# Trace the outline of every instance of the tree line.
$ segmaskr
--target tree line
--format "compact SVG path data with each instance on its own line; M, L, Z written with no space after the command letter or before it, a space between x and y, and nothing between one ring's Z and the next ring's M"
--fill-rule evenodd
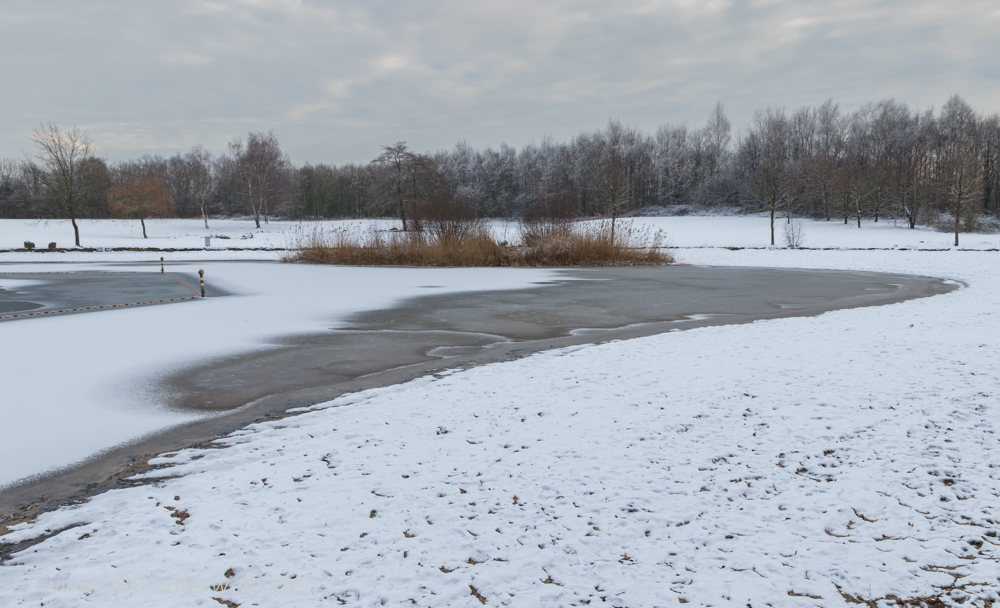
M253 132L230 143L224 153L215 156L200 146L170 157L148 156L114 163L99 157L85 132L45 124L31 135L32 150L20 159L0 159L0 218L71 218L145 217L201 217L207 229L210 216L252 216L257 226L275 216L286 219L396 217L405 231L436 214L499 218L617 216L641 213L684 213L694 209L768 212L773 221L799 216L861 224L862 219L903 221L910 227L947 221L956 234L979 229L985 217L1000 217L1000 115L982 115L956 95L938 111L920 112L894 100L874 101L849 114L832 101L791 111L774 107L758 110L748 124L735 134L721 104L717 104L703 128L665 124L651 134L613 120L602 130L581 134L564 143L549 139L518 149L506 145L478 150L462 142L446 152L416 153L403 142L385 146L372 162L340 165L291 163L274 133Z

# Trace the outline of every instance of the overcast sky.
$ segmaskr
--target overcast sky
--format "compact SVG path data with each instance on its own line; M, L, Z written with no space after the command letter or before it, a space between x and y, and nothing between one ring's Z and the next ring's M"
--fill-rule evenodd
M743 125L756 107L816 105L831 97L849 111L865 102L890 97L922 109L939 106L957 92L981 112L1000 112L1000 4L995 0L576 0L437 1L195 0L97 2L82 0L0 0L0 156L19 156L28 146L27 136L41 121L84 128L108 159L181 152L198 142L219 153L232 138L273 129L294 162L366 162L378 154L380 145L405 140L417 151L439 150L464 140L475 146L524 145L551 136L559 140L602 127L612 118L651 131L664 122L702 126L716 101L721 101L735 126Z

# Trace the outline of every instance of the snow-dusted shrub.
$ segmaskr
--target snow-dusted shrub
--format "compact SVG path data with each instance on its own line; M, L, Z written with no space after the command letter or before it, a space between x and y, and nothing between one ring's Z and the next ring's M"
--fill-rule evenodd
M804 243L804 228L800 220L793 220L785 223L784 232L785 242L787 247L796 249L802 247Z

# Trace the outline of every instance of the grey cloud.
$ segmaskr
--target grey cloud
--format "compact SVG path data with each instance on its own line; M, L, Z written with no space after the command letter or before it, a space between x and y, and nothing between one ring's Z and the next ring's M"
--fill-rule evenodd
M42 120L88 129L103 154L113 158L179 151L200 142L221 152L226 142L251 130L274 129L296 162L363 162L377 154L379 144L407 139L415 149L441 149L463 139L476 146L529 143L548 135L561 139L602 126L612 117L650 130L665 122L703 123L716 100L722 100L738 126L759 106L817 104L831 96L848 108L890 95L920 108L941 104L955 92L983 111L996 112L1000 84L994 59L1000 47L995 33L1000 17L994 2L887 1L637 0L614 3L590 1L427 2L331 2L280 0L205 0L84 3L60 0L47 3L12 1L0 6L0 34L5 82L0 125L0 156L14 156L27 145L26 135Z

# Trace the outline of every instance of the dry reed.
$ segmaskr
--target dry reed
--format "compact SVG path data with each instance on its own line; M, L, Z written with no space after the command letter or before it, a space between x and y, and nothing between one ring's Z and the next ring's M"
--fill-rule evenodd
M673 258L662 249L662 233L634 227L630 222L618 222L613 234L611 222L539 222L521 223L519 244L513 244L497 239L488 226L481 222L471 221L458 226L448 224L448 228L404 232L352 229L348 228L330 231L317 230L297 239L296 250L285 257L283 261L344 265L432 266L446 267L595 266L659 265L673 263Z

